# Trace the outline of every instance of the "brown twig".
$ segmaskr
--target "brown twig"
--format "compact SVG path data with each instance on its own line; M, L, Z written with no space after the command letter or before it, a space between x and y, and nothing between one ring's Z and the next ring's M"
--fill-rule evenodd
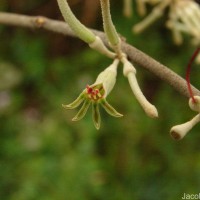
M167 67L161 64L155 60L134 47L124 42L122 42L122 46L123 50L128 56L131 61L146 69L155 75L159 78L164 81L170 85L177 91L181 94L187 97L189 97L189 93L187 87L186 81L177 74ZM12 26L16 26L35 29L40 28L50 31L62 34L67 36L76 37L72 31L66 23L60 21L49 19L45 17L39 16L34 17L17 14L13 14L4 12L0 12L0 24L8 25ZM107 42L104 33L101 32L96 30L92 30L95 34L102 38L103 42L107 45ZM192 90L194 95L200 95L200 91L194 87L192 85Z

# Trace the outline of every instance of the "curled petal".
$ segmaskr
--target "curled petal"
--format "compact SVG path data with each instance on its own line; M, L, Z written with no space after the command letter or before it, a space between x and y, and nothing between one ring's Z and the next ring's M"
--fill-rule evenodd
M99 105L98 104L94 102L92 105L92 115L94 124L97 130L100 128L101 120L99 109Z
M71 104L66 105L62 104L63 107L67 109L73 109L79 106L84 100L84 93L82 92L78 97L78 98L74 100Z
M77 114L72 120L73 121L77 121L83 118L85 115L90 105L91 101L87 99L84 101L84 103L81 108Z
M102 99L101 103L102 107L106 110L107 113L114 117L122 117L123 115L116 111L106 100L107 99Z

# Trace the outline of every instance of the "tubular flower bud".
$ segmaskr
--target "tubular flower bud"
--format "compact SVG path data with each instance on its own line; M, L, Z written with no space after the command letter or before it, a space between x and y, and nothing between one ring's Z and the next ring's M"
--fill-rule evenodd
M143 94L138 84L135 74L136 74L136 70L130 62L124 57L122 60L122 61L124 65L123 71L124 75L125 76L127 77L131 88L136 98L148 116L152 118L157 118L158 116L158 112L155 106L150 103Z
M187 122L183 124L179 125L173 126L170 131L171 136L176 140L180 140L195 126L200 120L200 114L199 114L194 117L194 118Z
M100 105L104 108L107 113L114 117L122 117L123 115L118 112L107 102L106 98L109 93L110 93L114 86L116 81L117 71L117 67L119 63L119 59L115 59L113 63L102 72L99 74L94 84L90 85L88 85L78 97L77 99L70 104L66 105L63 105L64 108L69 109L73 109L83 104L79 111L76 115L72 120L73 121L77 121L83 118L91 104L92 104L92 115L94 124L97 130L98 129L100 128L101 120L99 108L99 104Z
M179 140L183 138L199 121L200 123L200 114L197 114L194 118L187 122L183 124L179 125L177 125L171 128L170 133L173 138L177 140ZM194 96L194 100L196 101L193 101L193 98L190 98L189 101L189 108L190 106L191 110L196 111L200 113L200 96Z

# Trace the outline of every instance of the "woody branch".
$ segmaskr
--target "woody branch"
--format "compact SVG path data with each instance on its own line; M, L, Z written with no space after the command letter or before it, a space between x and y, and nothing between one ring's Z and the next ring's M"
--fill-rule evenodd
M146 69L168 84L172 86L175 90L184 96L189 97L187 86L185 79L184 79L167 67L158 62L144 53L134 47L130 45L125 42L122 42L122 50L127 54L129 59L134 63ZM33 17L24 15L2 12L0 12L0 24L11 26L15 26L33 29L43 29L61 34L72 37L76 37L73 32L66 23L61 21L49 19L45 17L41 16L35 16ZM96 30L92 30L95 34L101 38L106 45L108 45L105 37L104 33ZM194 95L200 95L200 91L193 86L192 85L192 90Z

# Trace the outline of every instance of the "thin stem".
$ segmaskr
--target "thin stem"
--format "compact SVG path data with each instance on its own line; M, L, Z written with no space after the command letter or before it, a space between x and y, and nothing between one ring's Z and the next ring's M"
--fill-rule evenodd
M191 86L190 79L191 70L192 64L198 54L200 50L200 48L198 47L193 54L190 60L189 61L188 65L187 66L186 75L186 79L188 90L189 93L191 98L192 98L193 103L194 103L196 102L194 96Z
M103 21L104 30L109 41L112 46L115 46L119 44L120 40L118 34L114 25L111 18L110 9L110 4L109 0L100 0L101 4L102 13Z

